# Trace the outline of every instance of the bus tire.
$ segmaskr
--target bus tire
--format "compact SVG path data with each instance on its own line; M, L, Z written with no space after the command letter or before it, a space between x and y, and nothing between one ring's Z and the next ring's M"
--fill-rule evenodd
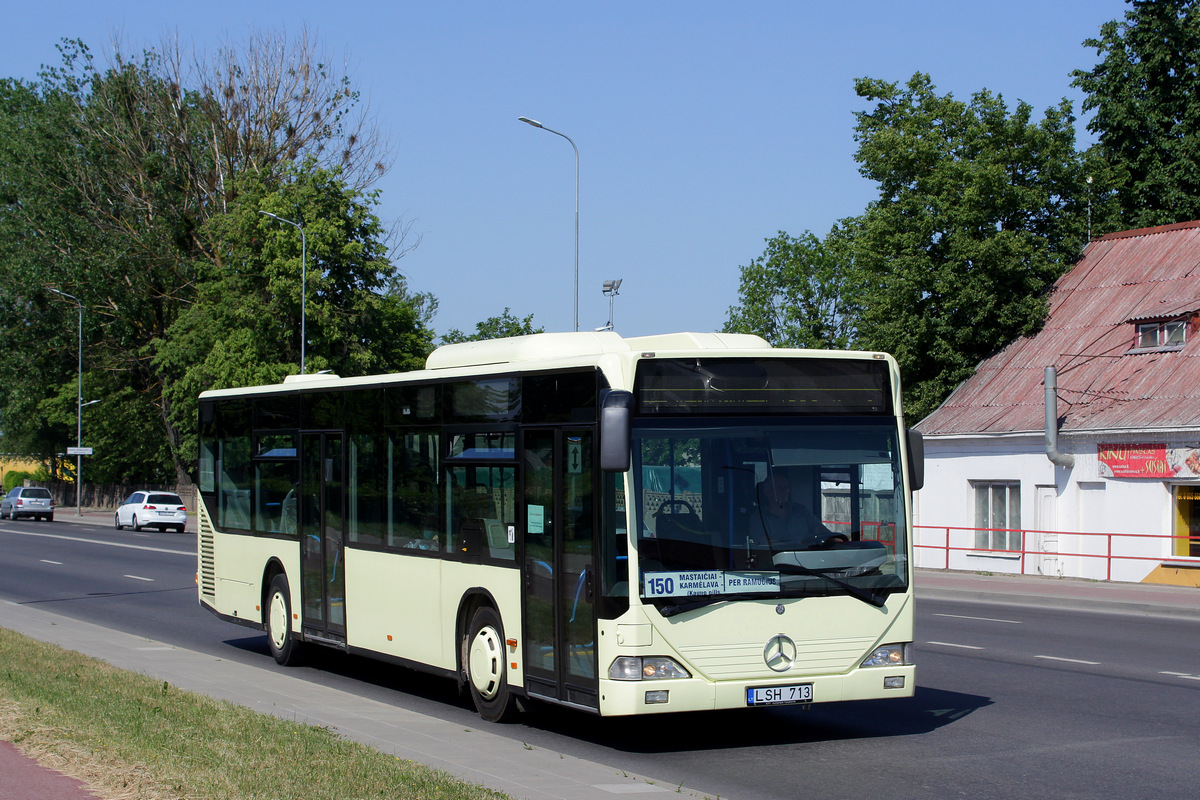
M284 666L294 665L299 661L300 644L291 628L290 590L286 575L281 572L273 578L269 588L265 628L271 653L276 662Z
M474 612L463 643L463 667L473 702L481 718L490 722L501 722L511 719L516 711L516 699L508 687L504 634L501 621L497 612L489 606L482 606Z

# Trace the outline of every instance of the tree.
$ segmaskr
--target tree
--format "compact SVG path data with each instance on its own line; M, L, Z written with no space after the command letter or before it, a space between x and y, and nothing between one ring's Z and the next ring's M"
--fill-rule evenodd
M0 417L3 421L4 451L49 458L74 442L78 352L78 312L73 302L45 290L47 285L67 288L57 280L58 271L75 271L99 245L97 232L71 211L81 200L68 186L70 172L79 167L73 143L78 123L71 97L20 80L0 79L0 342ZM69 420L44 415L46 401L60 394L70 395ZM85 314L85 344L98 335L98 319Z
M791 347L845 349L855 341L854 325L858 312L854 299L856 290L849 251L836 229L827 239L821 240L809 231L795 239L782 231L768 241L765 253L742 268L739 295L740 304L730 308L725 328L728 332L759 334L776 346Z
M470 336L457 329L452 329L442 337L442 344L450 344L518 336L545 332L543 327L533 328L533 313L523 318L517 318L511 314L510 310L507 306L501 315L491 317L476 324L476 332Z
M872 111L856 113L857 158L863 175L879 184L880 197L859 217L843 224L853 241L854 269L858 274L858 346L892 352L900 364L910 416L918 419L933 410L982 360L1018 336L1036 332L1045 316L1047 288L1077 259L1086 238L1086 180L1081 158L1074 149L1073 115L1066 100L1034 123L1030 105L1021 103L1010 113L1002 98L983 90L966 103L936 94L929 76L917 73L904 87L868 78L855 82L858 95L876 104Z
M194 458L197 395L207 389L276 383L299 370L302 303L305 311L307 335L306 371L328 370L345 377L420 369L432 347L432 297L411 294L387 254L382 223L372 211L378 196L358 192L342 182L339 170L322 169L311 162L288 170L286 181L272 190L252 175L243 176L227 213L210 218L201 234L212 257L201 273L196 301L188 305L157 345L154 365L164 378L164 403L172 429L178 431L182 455L187 462ZM304 225L308 259L302 266L300 237L295 229L260 213L265 210ZM307 303L300 292L306 283Z
M1095 49L1100 60L1090 71L1074 70L1072 84L1087 93L1082 110L1095 112L1086 128L1098 136L1096 151L1113 172L1112 181L1120 217L1107 228L1112 229L1149 226L1200 219L1200 4L1193 0L1133 0L1123 22L1113 20L1101 26L1099 38L1086 39L1084 46Z
M75 440L60 399L74 394L77 357L76 303L47 290L57 288L79 298L84 310L84 392L88 400L103 392L106 402L88 408L89 443L114 455L128 449L93 438L137 420L148 438L166 445L106 466L127 479L185 478L192 465L195 387L247 380L278 380L285 365L298 363L299 254L296 234L257 214L261 202L279 202L281 216L299 214L318 249L310 266L309 341L315 360L350 375L373 369L404 369L419 364L429 347L432 298L409 295L388 254L404 252L372 212L375 199L360 192L386 170L386 155L348 80L327 67L305 36L295 46L265 35L241 50L226 47L210 65L188 65L177 47L145 52L135 61L117 53L107 68L97 70L82 42L64 42L62 67L45 71L37 83L0 81L0 336L0 408L7 443L29 452L52 453ZM254 291L253 299L224 310L232 289ZM207 365L199 377L188 358Z

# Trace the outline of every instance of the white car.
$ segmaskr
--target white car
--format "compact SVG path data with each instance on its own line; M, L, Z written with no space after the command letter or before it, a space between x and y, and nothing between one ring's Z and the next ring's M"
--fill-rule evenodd
M138 532L147 527L157 528L161 530L174 529L181 533L185 531L187 519L187 510L182 500L177 494L151 491L136 491L117 508L114 519L115 529L120 530L127 526Z

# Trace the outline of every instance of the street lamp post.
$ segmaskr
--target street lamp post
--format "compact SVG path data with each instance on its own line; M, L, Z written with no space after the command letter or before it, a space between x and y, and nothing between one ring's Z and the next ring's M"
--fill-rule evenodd
M75 302L78 308L78 373L77 388L77 437L76 456L77 460L76 483L77 516L81 516L82 474L82 409L83 405L82 396L82 365L83 343L83 310L81 301L77 297L54 288L50 288L51 291Z
M576 180L575 203L575 252L574 275L574 330L579 331L579 155L577 146L571 138L565 134L547 127L538 121L522 116L517 119L532 126L560 136L568 141L574 150L575 158L575 176Z
M603 294L609 298L609 303L610 307L608 319L608 323L604 330L612 331L614 328L614 320L613 305L615 296L619 294L618 290L623 280L621 279L603 281L602 290Z
M305 374L306 334L306 236L303 226L298 223L261 209L260 213L276 220L292 226L298 229L302 238L302 309L301 332L301 375Z

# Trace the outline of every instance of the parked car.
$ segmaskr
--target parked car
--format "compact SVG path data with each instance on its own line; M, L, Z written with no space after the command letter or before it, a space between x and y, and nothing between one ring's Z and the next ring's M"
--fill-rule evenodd
M55 508L52 494L48 489L41 487L15 487L0 500L0 519L7 518L14 520L24 517L53 521Z
M162 530L173 529L182 533L185 529L187 518L187 510L181 498L177 494L162 492L138 491L131 494L116 510L114 521L115 529L120 530L127 526L138 532L147 526Z

